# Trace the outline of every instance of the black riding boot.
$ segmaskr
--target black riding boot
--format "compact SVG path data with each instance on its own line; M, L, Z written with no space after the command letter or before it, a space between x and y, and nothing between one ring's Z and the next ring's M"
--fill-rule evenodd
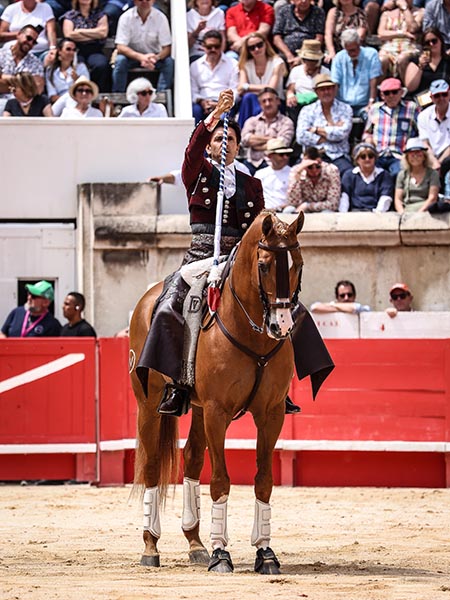
M180 416L186 414L189 410L190 405L189 401L190 395L190 390L188 387L173 383L174 384L166 384L162 399L158 408L158 412L163 415Z
M293 414L301 412L301 408L293 402L289 396L286 396L285 401L285 414Z

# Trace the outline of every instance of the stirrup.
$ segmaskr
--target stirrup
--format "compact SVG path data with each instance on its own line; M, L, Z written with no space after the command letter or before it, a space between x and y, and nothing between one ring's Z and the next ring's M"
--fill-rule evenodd
M188 413L190 406L190 388L174 383L166 383L163 395L157 410L159 414L179 417Z

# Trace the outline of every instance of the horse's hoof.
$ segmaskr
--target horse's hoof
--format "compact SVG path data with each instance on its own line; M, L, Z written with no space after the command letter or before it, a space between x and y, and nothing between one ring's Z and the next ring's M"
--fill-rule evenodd
M160 557L158 554L154 555L147 555L143 554L141 558L140 565L148 567L160 567Z
M263 574L280 574L280 564L275 554L271 548L267 547L266 549L261 548L257 551L254 570L258 573Z
M202 565L209 564L210 559L210 555L206 549L199 549L197 550L193 550L189 552L189 560L191 564L200 564Z
M226 551L220 548L216 548L213 552L209 563L208 570L209 571L220 573L230 573L234 571L234 567L229 552Z

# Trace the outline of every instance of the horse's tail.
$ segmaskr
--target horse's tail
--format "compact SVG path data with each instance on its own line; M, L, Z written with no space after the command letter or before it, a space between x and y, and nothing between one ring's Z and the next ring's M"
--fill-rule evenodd
M159 422L159 431L157 449L157 461L159 465L159 470L157 484L160 488L161 502L164 503L167 496L167 492L168 488L171 483L176 483L178 479L180 458L178 448L178 440L179 436L178 427L178 419L167 415L161 415L158 420ZM148 463L148 459L144 444L140 442L138 433L138 436L135 459L134 478L134 483L132 496L138 495L142 496L145 485L145 467Z

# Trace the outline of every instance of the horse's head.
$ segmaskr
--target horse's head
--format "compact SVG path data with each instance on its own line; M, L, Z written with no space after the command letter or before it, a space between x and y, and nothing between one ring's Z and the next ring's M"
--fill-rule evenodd
M274 213L263 211L261 226L262 236L258 242L257 257L259 288L261 299L264 306L264 322L269 336L279 340L288 336L294 325L292 317L292 310L295 306L300 289L303 260L297 237L303 226L304 218L303 212L290 224L280 220Z

